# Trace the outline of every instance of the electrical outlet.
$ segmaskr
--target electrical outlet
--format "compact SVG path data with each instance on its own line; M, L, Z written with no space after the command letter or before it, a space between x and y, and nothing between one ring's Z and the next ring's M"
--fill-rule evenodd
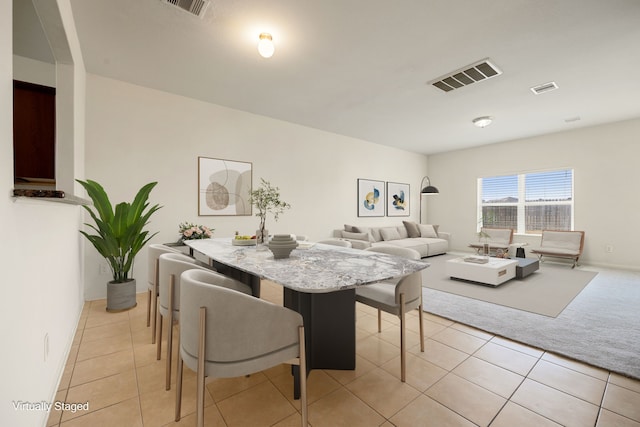
M105 263L101 262L100 264L99 262L99 274L106 274L108 273L107 269L107 265Z
M614 251L614 249L612 245L607 245L605 249L607 253L613 253Z

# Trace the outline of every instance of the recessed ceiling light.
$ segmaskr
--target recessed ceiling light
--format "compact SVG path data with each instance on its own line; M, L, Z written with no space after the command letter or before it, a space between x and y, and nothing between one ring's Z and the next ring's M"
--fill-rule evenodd
M489 116L481 116L483 117L478 117L472 120L473 124L478 127L483 128L491 124L493 120L493 118Z
M554 81L546 83L536 86L530 88L530 90L536 95L537 95L548 92L558 89L558 86Z
M259 35L258 50L260 55L265 58L269 58L274 55L275 48L271 34L267 33L262 33Z

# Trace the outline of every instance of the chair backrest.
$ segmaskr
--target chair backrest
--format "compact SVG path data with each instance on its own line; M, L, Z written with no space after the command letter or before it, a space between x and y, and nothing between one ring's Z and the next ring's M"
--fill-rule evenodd
M294 311L225 287L229 283L221 280L221 276L213 272L200 270L188 270L183 273L181 279L181 303L182 307L180 325L181 349L193 358L198 355L199 308L206 307L206 345L205 356L207 363L217 364L215 368L208 367L208 374L220 377L230 377L255 372L299 356L299 336L298 327L303 325L302 315Z
M584 231L566 231L544 230L543 229L541 243L541 249L558 249L577 252L581 254L584 246Z
M174 312L178 313L180 310L180 278L182 273L187 270L194 269L205 269L197 265L195 259L180 253L166 253L159 256L159 304L162 309L167 310L169 303L169 289L170 277L174 276L174 287L173 302Z
M503 246L508 246L512 243L514 230L512 229L504 229L483 227L482 226L481 231L489 236L486 243L493 244ZM484 243L485 238L481 238L482 243Z
M395 290L395 300L396 304L400 304L400 295L402 292L405 296L405 304L408 304L420 299L422 295L422 275L420 271L418 271L402 278L397 282ZM398 247L391 245L378 245L376 246L365 249L367 251L387 254L415 260L420 260L421 258L420 253L413 249Z
M159 257L163 254L168 253L182 253L178 250L170 247L163 244L150 244L147 249L148 259L148 282L153 285L156 279L156 268L158 261Z
M318 243L336 246L343 247L351 248L352 246L351 242L347 241L348 240L334 239L326 239L328 240L323 240L316 243Z

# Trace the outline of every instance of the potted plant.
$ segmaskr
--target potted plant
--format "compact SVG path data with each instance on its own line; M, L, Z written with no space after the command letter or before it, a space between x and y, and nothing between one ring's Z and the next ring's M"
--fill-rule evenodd
M93 207L84 206L91 216L96 225L84 223L97 233L92 235L84 231L80 231L106 260L112 273L113 280L107 283L107 311L120 311L135 307L136 303L136 281L128 275L133 267L135 257L142 248L156 233L149 235L149 231L143 230L152 214L161 207L157 204L150 207L147 201L151 191L158 183L152 182L144 186L139 190L132 203L124 202L118 203L114 210L108 196L103 188L99 183L89 180L85 181L76 180L84 187L93 203Z
M258 242L262 244L267 236L267 233L265 227L266 218L268 213L271 212L274 217L274 220L277 221L280 214L284 212L285 209L289 209L291 205L281 200L280 197L279 188L273 186L267 181L261 178L261 183L259 188L250 192L249 201L259 211L255 214L260 218L260 223L257 235Z

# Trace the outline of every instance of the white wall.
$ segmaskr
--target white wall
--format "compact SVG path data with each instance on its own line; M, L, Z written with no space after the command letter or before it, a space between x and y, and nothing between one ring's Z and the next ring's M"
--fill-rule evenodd
M0 200L0 231L4 244L0 246L0 255L3 278L2 308L0 316L0 333L3 343L0 359L0 376L4 384L0 389L0 418L2 425L21 426L44 425L48 414L43 411L15 411L13 402L53 402L83 304L82 263L82 244L78 230L81 223L81 208L77 206L23 199L15 200L10 196L13 185L12 98L12 2L0 2L0 104L0 186L2 193ZM59 0L65 29L69 26L70 8L67 0ZM75 129L70 136L76 144L82 145L82 133ZM19 78L29 81L30 77L20 72L25 61L21 61L17 68ZM46 361L44 340L47 333L49 338L49 352ZM73 72L80 77L84 72L80 63ZM76 87L79 96L84 97L83 88ZM41 71L33 70L36 76Z
M194 100L89 74L87 80L86 177L101 182L114 201L131 200L141 186L152 181L160 182L151 194L151 202L165 206L151 219L150 230L159 231L153 242L172 242L178 239L178 224L186 220L215 228L215 237L232 236L236 230L243 234L254 234L259 220L254 216L197 216L197 156L252 162L254 189L262 177L281 189L282 199L293 206L275 223L270 216L267 220L267 227L271 233L290 233L305 234L314 240L330 237L332 230L346 223L372 224L401 223L402 218L358 218L356 207L357 178L363 178L411 184L411 219L418 220L418 186L426 170L427 160L424 156ZM86 299L104 297L108 275L99 275L100 258L94 248L87 249L86 276ZM146 290L146 254L144 249L136 260L134 275L138 280L138 292Z
M428 165L432 183L440 189L440 195L429 199L428 213L431 220L452 233L452 249L465 250L469 242L476 241L476 183L478 177L500 175L521 172L566 168L574 168L575 196L575 229L586 231L583 263L588 264L614 266L637 269L640 264L640 251L636 250L640 234L637 222L640 203L637 193L640 177L637 172L640 155L640 119L626 121L481 147L429 156ZM540 237L516 236L514 240L539 245ZM614 253L606 253L605 248L608 244L614 247Z

